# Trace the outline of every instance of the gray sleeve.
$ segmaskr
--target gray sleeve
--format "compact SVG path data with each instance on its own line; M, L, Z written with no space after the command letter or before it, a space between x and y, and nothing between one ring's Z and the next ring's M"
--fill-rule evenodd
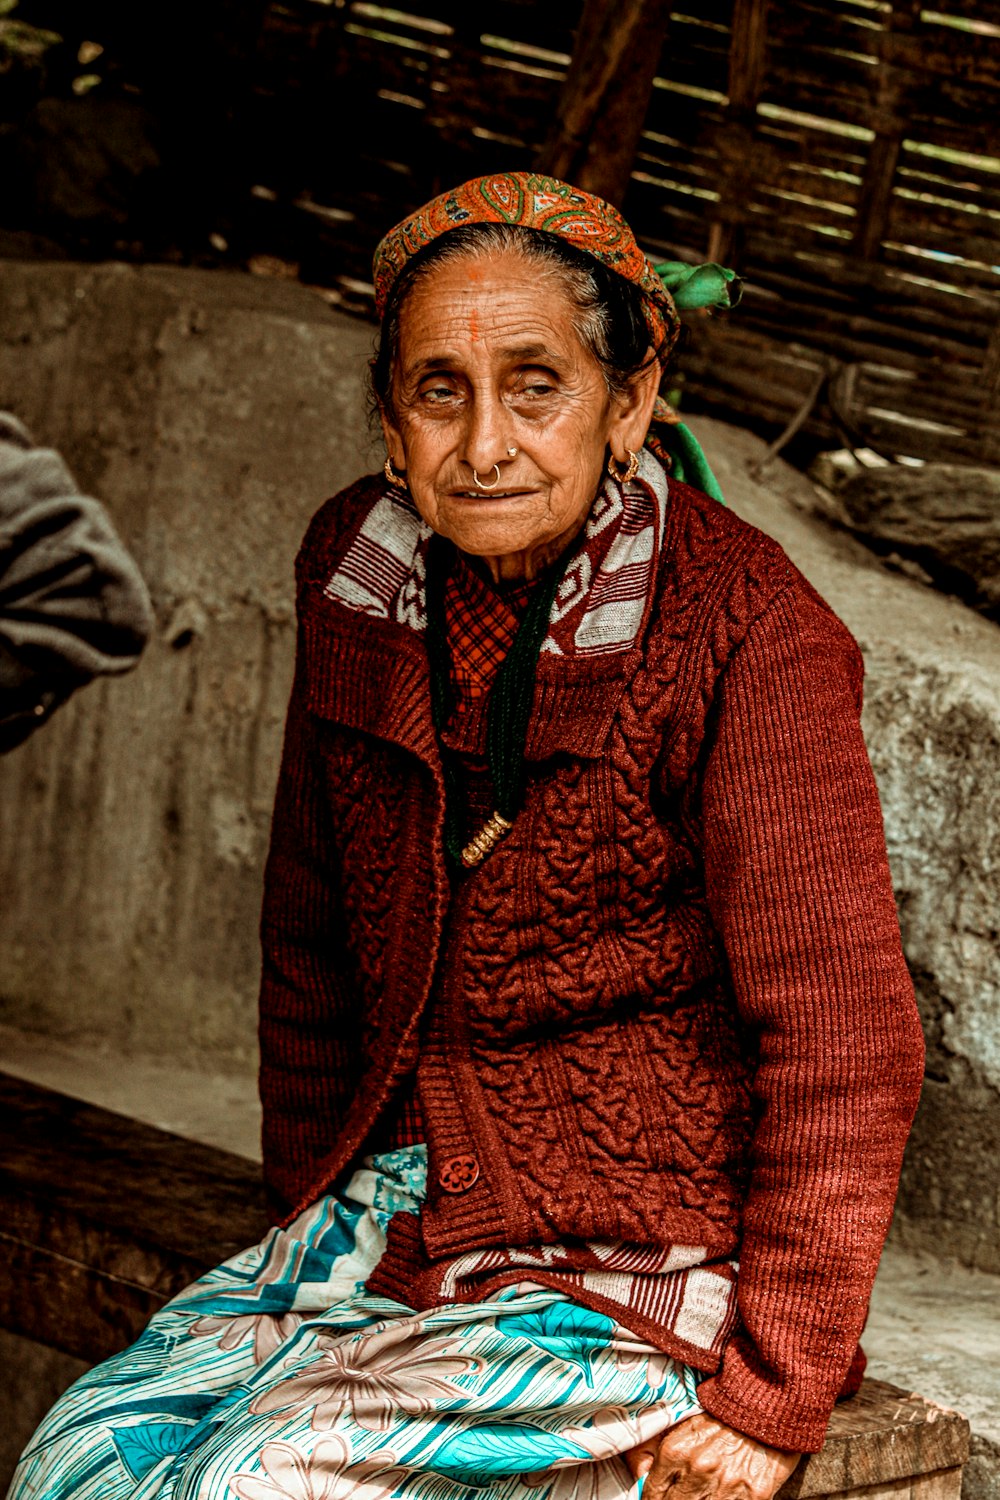
M64 462L55 451L36 447L24 427L7 413L0 413L0 752L16 746L76 689L100 674L125 672L136 664L152 629L152 609L145 583L99 502L81 495Z

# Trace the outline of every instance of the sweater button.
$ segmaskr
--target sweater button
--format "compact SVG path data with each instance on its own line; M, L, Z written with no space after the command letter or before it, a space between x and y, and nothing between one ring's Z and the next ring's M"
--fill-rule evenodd
M470 1154L464 1154L448 1159L443 1165L439 1174L440 1185L448 1193L457 1194L465 1192L472 1187L479 1178L480 1168L476 1157Z

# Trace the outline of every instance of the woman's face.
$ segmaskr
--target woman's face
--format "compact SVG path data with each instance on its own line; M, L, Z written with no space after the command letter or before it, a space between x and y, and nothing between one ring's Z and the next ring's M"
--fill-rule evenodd
M494 579L532 577L563 550L583 526L598 489L609 448L617 460L626 461L626 448L639 449L648 426L660 371L654 364L623 401L610 397L600 367L581 342L574 328L574 309L553 273L513 252L445 262L420 279L401 308L398 355L393 372L394 417L382 413L388 452L398 470L404 471L413 500L424 521L463 551L485 559ZM487 492L476 486L474 473L495 486Z

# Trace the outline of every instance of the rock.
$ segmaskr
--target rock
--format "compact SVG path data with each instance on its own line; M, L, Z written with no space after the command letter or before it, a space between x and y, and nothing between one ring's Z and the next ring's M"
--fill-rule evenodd
M846 449L828 450L817 455L808 469L809 476L821 488L835 492L849 479L874 467L888 466L890 461L870 449Z
M127 229L133 238L150 228L149 220L158 219L164 187L159 152L154 140L156 123L138 100L97 94L69 99L45 97L30 111L17 134L16 158L10 163L15 182L21 182L32 223L55 231L113 236Z
M198 1068L242 1072L253 1095L261 878L294 649L293 561L306 524L322 500L380 462L369 448L362 382L373 336L369 326L336 313L297 284L220 272L7 261L0 279L0 407L10 404L38 436L60 448L84 489L103 498L150 583L159 627L137 672L125 680L98 682L67 706L33 745L3 758L0 794L0 949L0 1018L55 1038L87 1040L146 1057L169 1054Z
M888 465L860 469L843 477L820 507L880 549L894 549L921 566L937 584L991 612L1000 610L1000 471L957 465L926 464L922 466ZM839 470L831 462L829 477L835 481Z
M921 1253L908 1252L891 1243L882 1257L864 1337L869 1376L889 1381L963 1413L972 1427L971 1453L963 1471L962 1500L1000 1500L1000 1318L997 1279Z

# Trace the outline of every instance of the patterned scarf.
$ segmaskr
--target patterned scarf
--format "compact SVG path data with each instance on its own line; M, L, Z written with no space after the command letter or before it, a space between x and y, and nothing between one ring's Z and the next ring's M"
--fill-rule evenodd
M605 477L555 595L542 653L559 656L597 656L633 649L641 632L663 539L669 502L667 475L648 446L641 451L637 476L624 485ZM324 586L327 597L355 612L393 621L423 635L427 627L426 575L431 529L420 517L409 494L386 486Z

